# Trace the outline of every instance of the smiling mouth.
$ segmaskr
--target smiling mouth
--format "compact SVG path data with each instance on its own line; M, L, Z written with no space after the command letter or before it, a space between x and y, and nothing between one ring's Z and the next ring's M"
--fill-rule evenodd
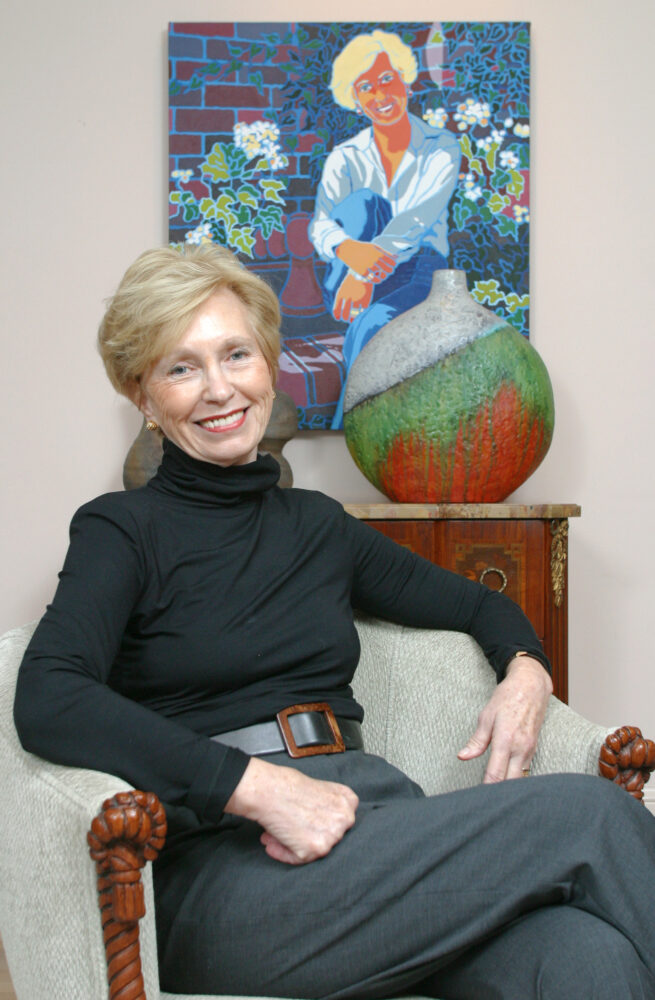
M246 413L246 409L240 409L224 416L212 417L197 421L198 426L213 432L232 429L241 425L245 419Z
M389 103L391 104L386 104L382 106L378 106L376 109L377 113L387 114L394 109L394 103Z

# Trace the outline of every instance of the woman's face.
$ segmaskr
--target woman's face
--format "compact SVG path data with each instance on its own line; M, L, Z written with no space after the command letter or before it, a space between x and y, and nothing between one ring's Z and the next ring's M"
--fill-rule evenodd
M199 308L185 334L172 350L149 368L141 379L139 407L147 418L156 422L165 436L193 458L223 466L244 464L256 460L258 445L264 434L271 412L273 396L271 373L250 325L247 313L239 298L228 289L214 294Z
M401 120L407 114L408 98L406 85L397 70L392 67L387 52L382 52L376 58L370 69L360 75L354 82L354 88L357 101L362 111L374 126L389 126Z

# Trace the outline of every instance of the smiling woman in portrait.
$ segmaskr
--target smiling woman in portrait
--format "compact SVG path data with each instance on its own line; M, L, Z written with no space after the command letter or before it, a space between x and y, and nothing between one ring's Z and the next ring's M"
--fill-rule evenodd
M336 319L348 323L343 350L347 372L364 345L387 322L427 297L433 272L448 265L447 208L457 182L461 151L456 137L447 131L435 129L408 111L410 88L417 75L416 55L396 34L379 31L356 36L333 61L331 88L336 103L367 118L370 126L335 147L327 158L316 201L310 234L318 255L328 264L324 286L325 303ZM342 428L343 392L332 423L332 430Z

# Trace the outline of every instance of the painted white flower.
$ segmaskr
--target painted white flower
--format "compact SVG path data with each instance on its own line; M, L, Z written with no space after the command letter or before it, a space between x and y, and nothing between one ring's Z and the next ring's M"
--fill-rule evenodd
M477 151L480 153L487 153L491 148L492 140L490 136L477 140Z
M258 131L255 127L258 123L249 124L242 122L238 122L234 127L233 132L234 140L236 147L243 150L249 158L252 158L261 152L261 143Z
M511 150L502 150L499 155L500 166L506 169L516 169L519 165L519 159L516 153Z
M275 170L282 169L288 165L288 161L287 157L276 152L269 156L269 164L271 169Z
M468 98L465 102L459 104L457 110L453 116L453 120L457 122L459 130L464 130L470 126L480 125L481 126L488 126L491 112L488 103L484 102L475 102L472 98Z
M233 129L234 142L237 148L241 149L250 160L256 157L264 158L271 169L280 169L288 165L288 160L281 152L278 140L280 135L278 126L274 123L263 120L259 120L252 123L238 122Z
M506 131L504 129L500 130L493 128L491 132L491 140L499 146L503 144L502 143L506 135Z
M518 224L529 222L530 221L529 208L526 206L515 204L513 207L513 213Z
M177 179L186 184L191 178L193 174L193 169L176 169L171 174L172 179Z
M437 128L444 128L449 116L444 107L438 108L430 108L425 111L422 118L432 127Z
M477 201L482 195L482 191L480 186L477 182L476 176L471 171L464 176L463 184L464 188L464 195L468 200Z
M208 223L201 223L193 230L186 233L185 239L186 243L196 245L212 242L210 224Z
M512 117L509 117L504 120L504 124L505 128L512 128L514 121Z
M530 126L526 123L522 123L518 122L514 127L513 131L516 136L524 138L530 136Z
M254 122L254 126L262 141L269 141L276 142L279 138L279 128L275 123L262 121Z

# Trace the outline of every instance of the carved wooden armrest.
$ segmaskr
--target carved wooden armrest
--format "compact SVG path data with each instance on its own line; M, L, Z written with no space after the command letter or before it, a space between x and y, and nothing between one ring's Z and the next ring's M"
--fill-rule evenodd
M106 955L110 999L145 1000L144 984L141 969L138 921L145 913L144 894L141 871L146 862L155 859L164 843L166 834L166 813L154 793L132 791L120 793L105 801L100 812L92 822L87 838L92 859L96 862L99 898Z
M626 726L618 729L607 737L601 749L599 759L599 773L604 777L622 786L636 799L643 800L643 787L650 777L651 772L655 769L655 742L643 738L640 728Z

